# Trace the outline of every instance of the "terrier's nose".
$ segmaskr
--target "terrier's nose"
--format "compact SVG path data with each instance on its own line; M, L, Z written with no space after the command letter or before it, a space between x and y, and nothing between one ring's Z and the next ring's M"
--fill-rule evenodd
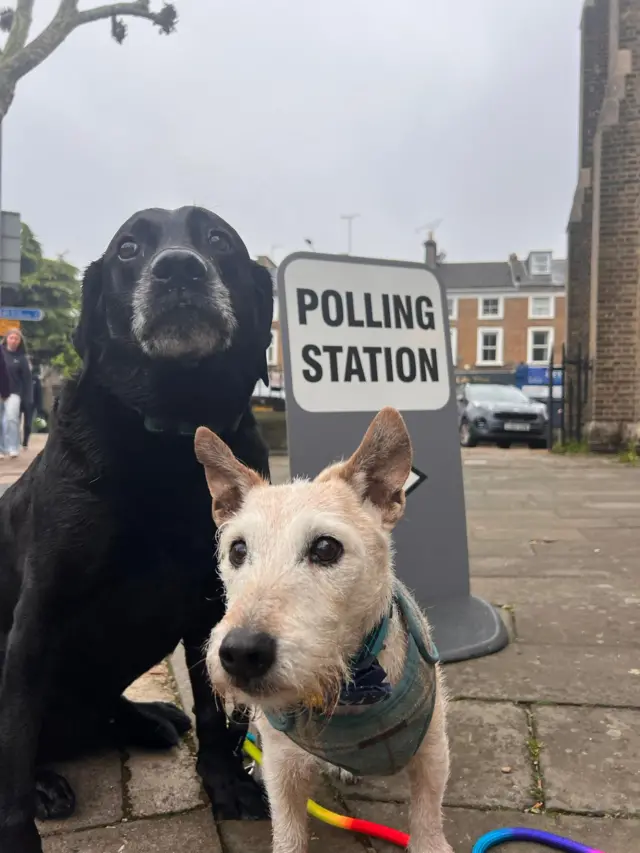
M167 282L182 280L201 282L207 278L208 270L204 260L196 253L188 249L166 249L160 252L153 262L151 268L151 274L156 280Z
M233 628L224 638L220 646L219 655L222 666L229 675L247 680L260 677L266 674L275 662L276 654L276 640L267 633L254 631L244 628Z

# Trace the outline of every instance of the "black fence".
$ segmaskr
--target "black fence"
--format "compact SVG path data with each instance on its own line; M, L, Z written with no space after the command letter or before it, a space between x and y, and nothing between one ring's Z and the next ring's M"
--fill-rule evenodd
M552 449L554 445L555 433L559 432L559 444L582 443L584 435L584 427L589 397L593 365L588 356L583 354L580 345L574 355L570 355L563 344L561 366L554 366L554 356L552 352L549 366L548 407L550 413L554 411L554 402L559 415L558 422L554 417L549 417L548 449ZM559 371L561 375L560 379L561 395L559 403L553 397L554 373L556 377Z

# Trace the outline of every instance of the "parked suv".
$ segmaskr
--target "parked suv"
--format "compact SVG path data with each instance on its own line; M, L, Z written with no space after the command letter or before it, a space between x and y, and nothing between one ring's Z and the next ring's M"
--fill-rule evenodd
M508 448L513 443L524 443L533 448L542 448L547 446L547 426L548 418L547 407L542 403L531 400L516 387L511 385L467 383L458 387L457 397L460 444L466 447L473 447L480 443L494 443L501 447Z

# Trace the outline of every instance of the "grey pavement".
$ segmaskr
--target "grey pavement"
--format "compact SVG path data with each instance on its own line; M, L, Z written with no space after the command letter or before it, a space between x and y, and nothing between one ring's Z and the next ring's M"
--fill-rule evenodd
M447 666L446 673L453 700L450 707L452 770L446 801L447 832L456 853L470 853L473 841L487 830L507 826L531 826L566 835L607 853L632 853L640 848L640 470L610 459L558 456L525 450L476 449L463 452L473 590L500 607L514 640L502 653L479 660ZM191 849L200 853L270 853L270 829L266 823L213 823L194 769L192 738L169 754L130 753L102 755L64 767L77 789L79 809L70 820L44 826L46 853L176 853ZM323 785L316 798L329 808L408 830L407 781L404 773L392 779L368 780L352 787ZM157 667L130 689L131 696L172 699L191 707L183 658L178 652L170 662ZM397 848L311 822L311 850L388 852ZM287 477L287 457L273 458L273 479ZM523 853L543 852L541 846L514 846Z

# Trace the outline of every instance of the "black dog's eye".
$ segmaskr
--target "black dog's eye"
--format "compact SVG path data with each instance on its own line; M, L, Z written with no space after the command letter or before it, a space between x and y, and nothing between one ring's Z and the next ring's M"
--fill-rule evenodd
M337 563L344 553L344 549L341 543L337 540L328 536L320 536L311 545L309 551L309 559L313 562L322 565L331 565Z
M245 541L240 539L233 542L230 548L229 555L229 560L234 568L238 568L245 562L247 555L247 547Z
M132 259L138 254L139 250L138 244L131 240L125 240L120 245L118 252L118 257L124 261Z
M231 241L224 232L215 229L208 232L208 240L214 251L224 253L231 251L232 249Z

